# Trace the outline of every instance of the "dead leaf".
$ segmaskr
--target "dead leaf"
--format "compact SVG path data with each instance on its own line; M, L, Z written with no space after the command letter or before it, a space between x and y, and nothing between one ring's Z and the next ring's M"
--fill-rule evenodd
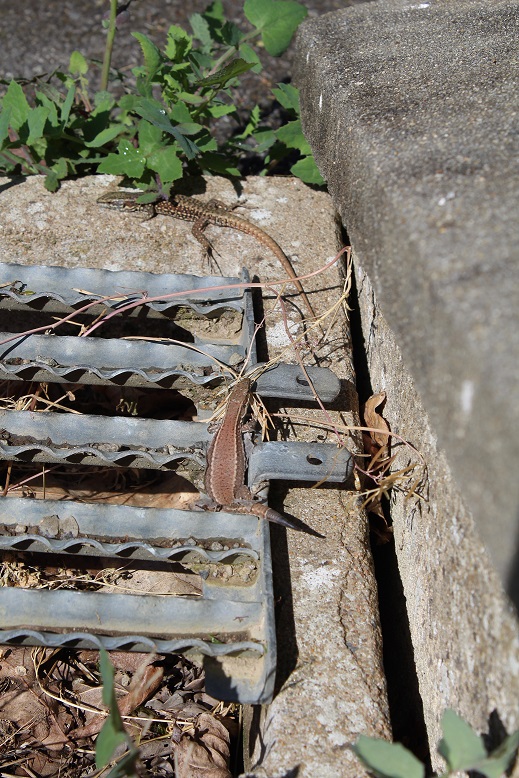
M56 701L43 693L37 683L31 649L17 647L2 658L0 664L0 678L8 679L9 687L2 694L0 700L0 717L13 723L19 731L31 734L25 740L46 747L50 750L60 750L68 740L66 733L72 719L71 714Z
M164 672L162 667L152 666L157 656L151 655L145 655L145 660L135 673L125 695L118 698L118 707L122 716L128 716L157 690L162 681ZM91 737L99 733L106 719L104 715L94 715L88 724L69 733L69 737L75 740Z
M366 427L373 428L368 432L371 438L378 448L383 448L388 446L390 429L389 425L382 415L375 410L386 402L386 392L381 392L373 395L366 401L363 412L364 421ZM378 431L374 432L373 429Z
M177 778L231 778L231 773L229 769L230 751L229 745L230 741L229 734L225 726L210 713L203 713L196 719L194 736L185 734L175 748L176 764L177 769L176 774Z
M367 496L364 505L369 513L378 517L380 527L375 532L380 542L386 542L391 537L383 509L382 499L388 491L384 488L384 482L392 462L390 455L390 428L388 423L377 410L385 404L386 396L385 391L371 396L366 402L362 410L363 423L368 429L363 432L363 436L365 453L369 456L369 461L365 469L366 475Z

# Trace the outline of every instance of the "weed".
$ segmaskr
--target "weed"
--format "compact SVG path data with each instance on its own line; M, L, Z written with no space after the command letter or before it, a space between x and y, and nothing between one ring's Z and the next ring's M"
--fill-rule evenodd
M141 48L144 63L134 68L130 77L110 67L116 20L116 0L112 0L100 90L91 94L92 67L78 50L72 53L67 71L57 70L45 77L10 81L0 107L0 172L45 175L45 188L54 192L65 177L98 173L123 175L127 182L148 193L141 198L142 202L169 195L172 185L185 175L215 174L240 177L240 165L251 153L263 159L263 171L297 152L299 158L290 171L307 183L323 183L301 129L298 91L291 85L281 84L272 92L291 120L277 130L262 126L259 106L252 107L246 120L239 123L235 91L240 78L249 70L259 73L262 68L257 49L262 46L274 57L284 53L307 10L295 0L244 0L243 14L253 29L246 32L225 18L220 0L215 0L203 13L190 16L191 34L175 24L169 28L164 49L159 49L144 33L133 33ZM230 138L217 131L220 121L234 114L237 130ZM124 87L124 94L118 98L109 90L110 84Z
M448 770L439 777L446 778L459 771L476 771L487 778L500 778L511 765L519 745L519 731L512 732L496 749L488 753L481 737L459 716L448 708L444 713L441 724L443 736L438 746L438 751L445 760ZM353 747L354 751L366 767L378 778L425 778L425 767L412 753L399 743L391 743L375 738L361 736Z

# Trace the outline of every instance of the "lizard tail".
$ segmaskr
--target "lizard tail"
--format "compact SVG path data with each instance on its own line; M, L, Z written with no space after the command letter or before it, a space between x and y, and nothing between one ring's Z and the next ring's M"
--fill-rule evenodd
M289 529L306 532L322 539L324 536L314 530L303 522L298 521L296 522L289 519L283 515L264 504L257 502L249 506L249 512L259 517Z

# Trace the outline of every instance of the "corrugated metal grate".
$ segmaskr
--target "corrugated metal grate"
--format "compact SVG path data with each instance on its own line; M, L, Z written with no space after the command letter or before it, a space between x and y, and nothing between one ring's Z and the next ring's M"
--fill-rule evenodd
M204 660L208 691L218 697L252 703L265 703L272 697L276 657L271 565L268 525L252 516L62 500L5 498L0 501L0 549L12 555L33 555L39 559L138 561L142 565L178 565L199 575L202 595L177 597L148 594L122 594L91 591L24 589L3 586L0 590L0 642L186 653ZM192 400L202 418L216 405L215 390L224 380L221 364L237 368L247 358L255 364L252 301L250 291L222 289L224 285L246 283L248 278L207 278L127 272L0 265L0 320L28 322L43 331L27 337L0 332L0 376L7 381L175 389ZM133 468L186 473L197 486L201 483L210 433L202 423L139 418L0 410L0 460L35 465L57 463L76 467ZM259 484L273 476L298 479L344 481L350 469L349 455L330 446L266 442L253 447L249 461L249 485ZM38 317L65 316L89 306L89 316L120 310L112 321L123 333L127 319L160 320L163 333L154 343L110 337L79 337L44 334L45 322L38 326ZM258 392L267 396L310 398L307 382L297 366L280 366L266 373L258 382ZM310 369L323 401L334 400L340 384L329 370ZM141 299L145 290L147 299L132 312L121 312L130 298Z

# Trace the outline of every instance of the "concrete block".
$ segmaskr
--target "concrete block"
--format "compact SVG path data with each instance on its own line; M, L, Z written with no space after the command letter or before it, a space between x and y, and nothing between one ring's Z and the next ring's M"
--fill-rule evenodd
M299 31L295 81L301 89L302 118L305 131L359 259L371 279L379 303L421 397L463 501L473 515L480 534L509 593L517 594L519 574L519 480L515 475L519 458L519 264L516 257L519 232L519 163L517 49L519 18L516 0L426 0L379 0L306 22Z
M415 446L427 462L427 476L410 498L406 488L394 489L391 502L395 546L414 656L401 656L402 666L412 665L416 672L433 766L440 773L444 768L435 750L441 736L440 721L445 708L452 708L461 715L480 733L496 735L495 726L498 720L509 734L519 727L519 629L516 617L461 494L444 453L438 450L437 438L415 383L391 330L382 313L369 278L361 266L357 266L356 277L363 335L371 379L375 388L385 390L389 395L383 412L393 431ZM393 470L399 470L418 460L408 448L394 447L398 453ZM404 482L411 485L420 473L418 469ZM392 641L392 634L385 634L384 640ZM385 548L379 548L377 555L384 554Z

